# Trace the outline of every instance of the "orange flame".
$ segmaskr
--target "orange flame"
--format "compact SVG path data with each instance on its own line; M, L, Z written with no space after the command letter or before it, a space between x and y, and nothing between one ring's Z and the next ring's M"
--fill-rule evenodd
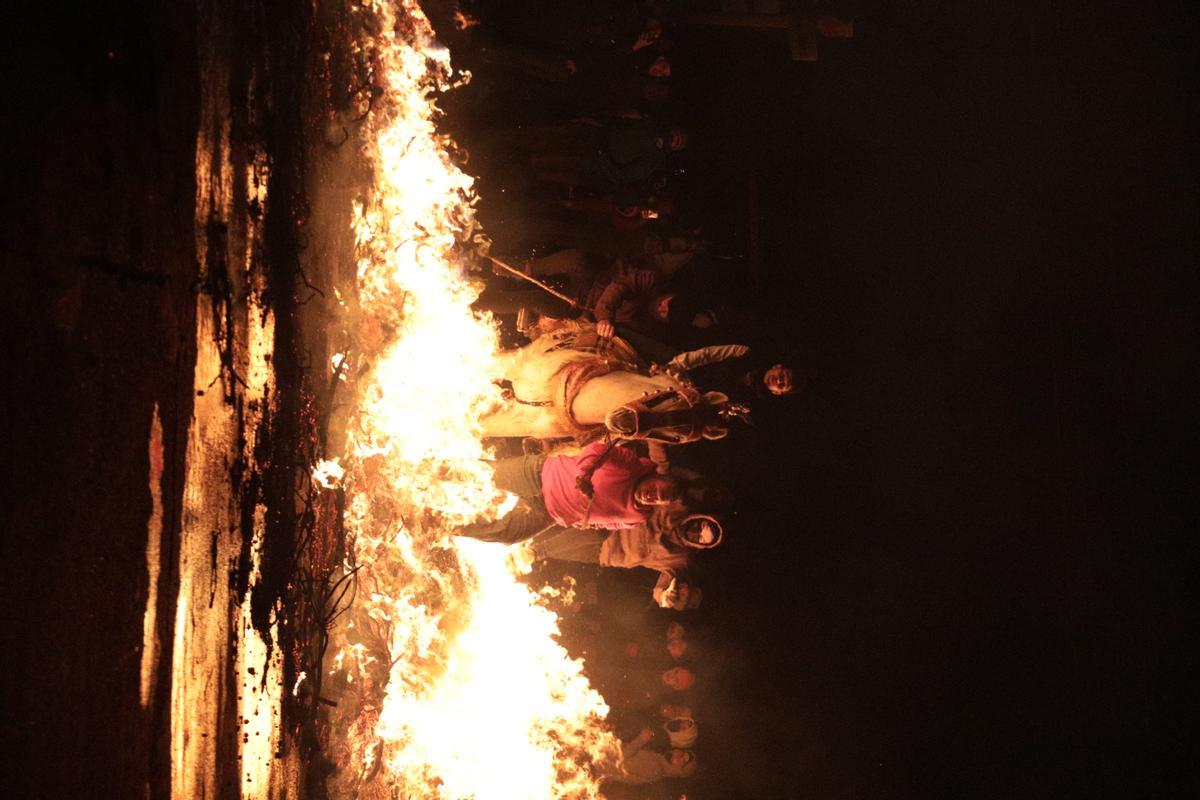
M493 379L499 344L492 320L469 309L478 294L466 279L460 250L477 238L472 181L450 160L448 139L436 133L433 93L451 88L450 59L415 0L400 0L397 7L371 0L364 5L384 33L363 46L372 52L376 83L386 89L385 101L369 115L366 155L374 170L374 191L356 210L358 293L365 329L384 331L385 344L363 354L354 382L361 388L344 465L322 464L319 481L344 480L348 496L346 527L353 544L352 566L359 569L358 617L383 641L383 654L361 643L343 647L335 661L353 679L387 681L382 706L368 709L353 735L366 772L380 759L379 779L405 796L499 798L598 797L597 776L617 758L617 743L602 723L608 709L555 639L558 621L517 578L525 569L505 547L450 537L454 525L509 510L517 499L496 490L481 441L480 416L499 401Z

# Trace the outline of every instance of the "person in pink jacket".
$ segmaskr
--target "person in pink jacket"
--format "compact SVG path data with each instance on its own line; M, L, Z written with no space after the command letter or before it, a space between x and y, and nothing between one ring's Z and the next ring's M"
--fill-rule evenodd
M656 464L627 446L597 442L584 447L578 455L527 455L493 461L497 488L516 494L520 499L511 511L498 519L475 523L461 527L458 534L472 538L510 544L524 541L549 528L602 529L612 530L633 528L646 522L654 508L675 502L679 495L679 486L670 476L658 474Z

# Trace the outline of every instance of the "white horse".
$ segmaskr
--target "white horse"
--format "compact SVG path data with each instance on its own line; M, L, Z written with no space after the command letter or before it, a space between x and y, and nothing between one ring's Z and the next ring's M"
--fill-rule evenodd
M719 393L701 394L689 384L667 373L650 374L633 350L622 339L599 340L590 325L574 323L541 336L528 345L502 355L499 367L508 397L506 404L483 419L485 436L527 436L545 439L571 437L582 439L610 432L622 438L647 438L672 443L724 436L724 427L716 424L716 410L728 400ZM644 429L637 431L639 418ZM658 424L646 424L653 418Z

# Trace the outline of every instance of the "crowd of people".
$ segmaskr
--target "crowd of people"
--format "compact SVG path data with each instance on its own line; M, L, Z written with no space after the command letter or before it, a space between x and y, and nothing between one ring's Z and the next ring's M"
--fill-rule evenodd
M503 85L520 85L525 102L506 108L507 124L496 124L472 149L472 159L490 169L485 186L502 197L512 225L499 227L492 256L482 262L483 289L476 307L503 320L515 345L568 323L590 335L594 348L623 347L651 372L668 373L686 386L717 392L744 416L765 403L782 403L799 388L797 372L751 346L752 299L717 289L732 282L709 280L713 273L745 270L741 253L717 247L710 224L689 211L687 197L694 175L684 161L694 134L675 121L672 86L677 77L675 53L685 29L676 25L669 1L612 0L574 9L570 22L549 18L518 31L490 25L484 7L457 16L480 95L502 105ZM495 484L519 498L510 513L462 527L460 535L529 548L537 561L579 581L563 625L563 644L585 661L585 671L611 707L610 720L622 741L621 767L608 778L607 796L678 797L701 766L698 761L697 689L706 678L686 621L704 599L695 570L698 558L724 541L736 502L719 475L702 476L688 466L688 446L663 447L659 441L614 435L612 425L603 435L560 441L496 442ZM649 601L628 599L629 613L598 612L598 573L604 568L645 568L658 574Z

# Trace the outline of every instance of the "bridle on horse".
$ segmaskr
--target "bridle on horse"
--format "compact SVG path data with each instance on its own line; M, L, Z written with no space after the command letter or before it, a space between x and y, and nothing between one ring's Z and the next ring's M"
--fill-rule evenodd
M719 439L728 434L728 422L735 419L748 420L749 410L746 406L730 402L727 396L719 392L702 393L690 386L664 388L618 407L606 416L605 427L611 435L630 440L656 441L665 444L682 444L705 439ZM675 407L678 403L682 403L684 407Z

